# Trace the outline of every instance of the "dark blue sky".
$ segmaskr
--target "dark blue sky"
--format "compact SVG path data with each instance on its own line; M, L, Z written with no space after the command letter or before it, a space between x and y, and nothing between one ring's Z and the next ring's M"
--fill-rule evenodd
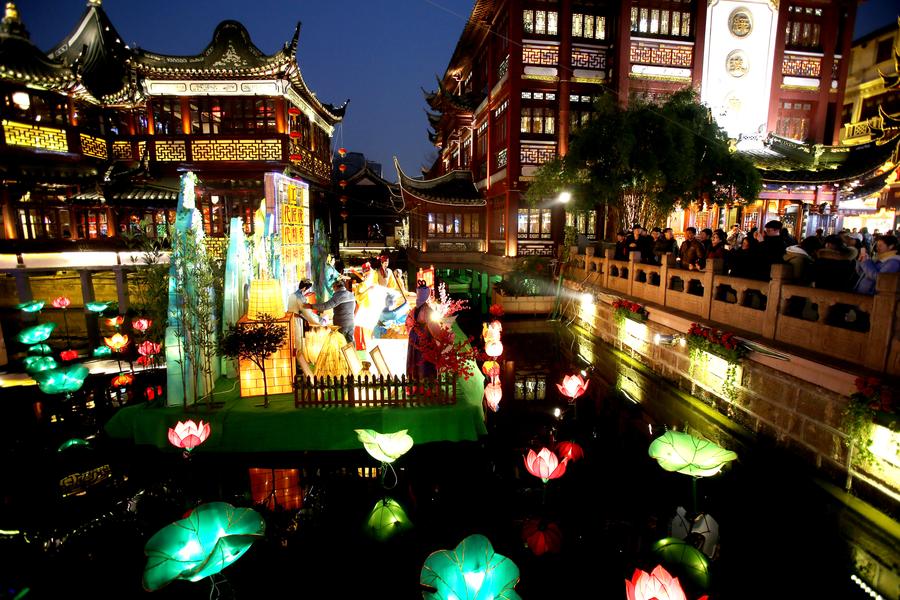
M197 54L205 48L217 23L228 18L243 22L259 49L270 54L288 41L298 20L303 22L298 57L305 80L322 101L338 104L348 97L352 99L345 121L335 133L335 143L383 164L386 179L397 179L390 158L397 155L405 172L415 176L434 153L426 137L425 104L419 87L435 89L434 75L444 71L475 0L353 0L333 1L311 0L154 0L140 3L129 0L104 0L103 6L126 43L164 54ZM46 51L69 33L85 8L80 0L18 0L19 11L36 44ZM855 38L894 20L897 13L896 0L865 0L859 8Z

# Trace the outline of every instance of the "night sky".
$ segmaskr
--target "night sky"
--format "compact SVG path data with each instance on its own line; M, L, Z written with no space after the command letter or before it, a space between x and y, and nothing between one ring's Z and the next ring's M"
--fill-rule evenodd
M414 176L436 155L426 136L427 122L423 111L426 107L420 88L435 89L435 75L444 71L474 3L470 0L359 0L335 2L312 0L257 0L238 2L231 0L154 0L142 3L122 0L104 0L103 6L125 43L165 54L199 54L210 41L215 27L221 20L234 19L245 24L255 44L265 53L273 53L291 38L296 21L303 21L297 57L305 80L322 101L337 104L351 98L346 120L335 132L335 145L366 154L367 159L382 163L386 180L396 180L391 157L397 155L405 172ZM78 0L18 0L17 5L34 42L46 51L72 31L85 6ZM865 0L859 8L855 38L893 21L896 17L896 0Z

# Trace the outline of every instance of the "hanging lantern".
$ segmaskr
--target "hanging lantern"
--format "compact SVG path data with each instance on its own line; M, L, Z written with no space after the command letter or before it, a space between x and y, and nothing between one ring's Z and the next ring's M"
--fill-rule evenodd
M349 197L345 195L343 195L340 197L340 201L342 205L346 205L349 199Z
M297 116L301 114L301 112L299 108L291 106L288 110L288 114L293 116Z
M112 379L111 384L111 388L121 388L131 384L134 379L133 375L126 373L121 373Z
M339 186L343 189L347 187L348 186L348 182L346 180L342 180L339 182Z
M153 356L159 353L161 349L161 344L146 340L140 344L137 348L139 354L146 357Z
M563 382L557 385L559 392L564 396L570 399L570 402L573 402L585 392L589 384L589 380L585 381L580 375L568 375L570 376L565 376Z
M132 326L134 330L142 332L146 332L152 325L153 320L146 318L139 318L132 321Z
M484 389L484 394L485 400L488 406L493 412L497 412L499 408L499 403L502 398L502 387L498 382L486 385Z
M56 369L58 365L52 357L48 356L27 356L23 361L25 371L30 374Z
M341 146L338 150L338 154L343 158L347 153L347 152L346 148L342 147Z
M302 155L298 154L290 154L288 158L292 161L301 161L302 159Z
M290 133L290 137L294 139L298 139L301 138L301 132L297 131L291 131Z
M341 210L340 213L341 218L345 220L346 220L349 215L348 211L346 210Z
M485 353L489 356L493 358L499 357L503 352L503 346L501 342L501 338L502 326L499 321L494 320L489 324L485 323L483 326L482 336L485 343Z
M340 164L338 168L341 173L345 172L347 169L347 165L345 164Z
M63 309L67 308L71 303L70 299L64 296L60 296L55 298L51 303L54 308Z
M82 386L86 377L89 375L89 369L81 365L73 365L75 366L59 368L40 372L34 374L34 378L38 383L40 390L47 394L52 394L78 391Z

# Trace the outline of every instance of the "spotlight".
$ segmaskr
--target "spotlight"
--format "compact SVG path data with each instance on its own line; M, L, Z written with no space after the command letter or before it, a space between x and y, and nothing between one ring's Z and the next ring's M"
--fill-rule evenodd
M581 297L581 303L584 304L593 304L594 298L592 294L588 293L584 293Z
M558 408L555 408L553 413L555 418L560 418L561 416L561 409L557 407Z
M673 345L677 343L683 347L686 345L686 340L683 336L675 334L665 334L655 333L653 339L654 344L659 345Z

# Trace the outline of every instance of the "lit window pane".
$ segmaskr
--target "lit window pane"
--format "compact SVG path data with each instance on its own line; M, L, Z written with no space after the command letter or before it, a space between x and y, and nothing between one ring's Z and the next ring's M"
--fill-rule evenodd
M544 133L549 134L555 134L555 120L552 115L552 111L546 109L546 114L544 120Z
M546 11L535 11L535 33L542 34L546 33Z
M631 7L631 32L638 32L638 9L635 7Z
M639 31L645 34L648 30L649 22L649 11L645 8L640 8L640 14Z
M670 14L668 10L664 10L661 12L660 23L660 34L665 35L669 35L669 14Z
M538 234L540 231L540 210L532 210L529 214L529 222L528 224L529 232L533 234Z
M558 21L557 23L558 16L557 12L553 11L548 11L547 16L547 30L548 35L557 35L558 31Z
M540 209L541 223L541 233L549 235L551 228L551 213L550 209Z
M522 109L521 118L520 132L525 133L530 133L530 120L529 109Z
M555 100L555 93L546 93L545 95L545 99L548 100Z
M518 233L523 235L527 235L528 231L529 217L529 211L526 209L518 211Z
M593 38L594 24L594 17L590 15L585 15L584 20L584 37L589 38Z
M680 19L680 12L672 12L672 21L671 34L674 36L681 36Z
M655 34L659 33L659 10L653 9L655 10L651 10L650 25L650 33Z
M606 39L606 21L605 17L597 17L596 22L596 39Z
M690 13L684 12L686 13L682 13L682 22L681 33L682 37L686 37L690 36L690 26L691 20Z
M534 16L533 11L529 10L525 10L523 13L523 29L525 33L533 33L534 29Z
M583 14L574 13L573 16L572 33L573 37L581 37L582 35Z

